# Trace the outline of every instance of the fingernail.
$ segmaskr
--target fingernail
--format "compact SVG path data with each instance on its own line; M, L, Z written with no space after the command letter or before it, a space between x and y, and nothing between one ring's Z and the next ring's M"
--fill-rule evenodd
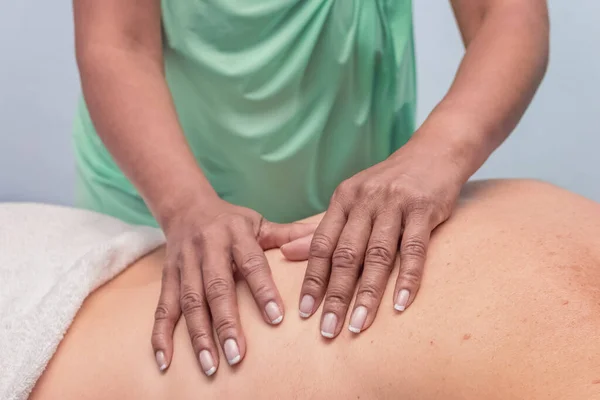
M410 296L410 292L406 289L402 289L399 293L395 304L394 307L396 310L401 312L405 310L408 300Z
M236 341L233 339L227 339L224 344L224 352L229 364L230 365L234 365L239 362L241 358L239 348Z
M323 337L329 338L333 338L335 330L337 323L337 316L332 313L328 313L324 316L323 321L321 327L321 333Z
M265 310L267 315L271 322L271 323L275 325L280 323L283 319L283 315L278 305L274 301L270 301L265 307Z
M215 373L217 369L214 363L211 353L207 350L202 350L199 354L199 360L202 368L205 374L209 377Z
M158 365L160 371L164 371L167 367L166 361L164 353L165 352L158 350L155 355L156 361Z
M299 309L299 313L302 318L308 318L312 314L315 301L313 297L309 295L304 295L301 301Z
M349 327L350 331L357 334L361 332L367 316L367 309L363 306L358 306L354 311L352 315Z

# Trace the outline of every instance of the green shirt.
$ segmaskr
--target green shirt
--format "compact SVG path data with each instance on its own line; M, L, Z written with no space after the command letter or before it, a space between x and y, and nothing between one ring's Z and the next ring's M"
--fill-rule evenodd
M412 25L412 6L409 0L162 0L164 58L167 79L182 127L198 163L216 191L226 201L254 209L270 220L280 222L293 221L325 210L333 191L341 181L385 159L408 140L414 129L415 101L415 67ZM137 191L119 169L97 135L83 99L76 116L74 138L78 171L77 206L116 216L131 223L157 225Z

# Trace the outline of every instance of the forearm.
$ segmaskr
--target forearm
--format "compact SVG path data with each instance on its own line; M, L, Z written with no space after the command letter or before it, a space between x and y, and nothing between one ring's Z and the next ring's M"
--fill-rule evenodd
M180 127L169 89L164 76L162 63L141 52L110 47L95 46L78 55L84 96L98 134L117 163L140 192L158 220L165 218L180 204L197 195L216 195L197 164Z
M441 143L440 152L447 152L459 167L461 178L465 181L480 167L487 158L506 138L517 124L530 102L545 73L548 57L548 22L545 7L540 7L540 2L498 2L498 5L485 10L480 21L462 30L467 50L449 92L433 111L415 135L415 140L431 143Z

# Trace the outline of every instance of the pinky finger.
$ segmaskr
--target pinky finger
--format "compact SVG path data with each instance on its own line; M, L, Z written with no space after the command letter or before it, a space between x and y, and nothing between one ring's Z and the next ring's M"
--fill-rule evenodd
M161 291L158 304L155 313L155 319L151 338L151 342L159 370L163 371L167 369L171 362L173 354L173 334L174 328L181 314L179 298L180 289L179 286L179 269L174 265L166 265L163 270L162 279Z
M426 254L431 232L427 219L420 216L408 216L405 228L401 241L400 250L400 269L394 293L394 308L398 311L402 312L412 304L420 287L422 277L425 264Z

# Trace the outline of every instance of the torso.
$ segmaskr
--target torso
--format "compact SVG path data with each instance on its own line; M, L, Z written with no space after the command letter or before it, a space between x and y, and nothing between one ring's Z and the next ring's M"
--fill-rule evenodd
M198 163L220 197L229 202L252 208L274 222L292 221L324 211L334 190L341 181L383 160L407 141L413 131L416 95L411 0L265 0L173 1L163 2L164 52L166 75L183 129ZM153 219L135 189L117 167L98 138L84 104L78 111L75 133L75 146L79 161L79 205L121 218L129 222L153 224Z
M303 322L297 315L298 296L305 264L285 262L277 251L268 252L268 258L287 309L283 324L276 328L265 325L243 282L238 285L240 312L248 343L246 358L234 369L222 362L214 378L205 378L194 355L183 319L176 328L174 361L164 376L157 371L149 341L155 307L160 287L162 252L156 252L139 261L87 299L31 398L87 399L308 398L492 399L600 399L600 246L600 205L546 184L522 181L469 184L452 218L433 233L424 278L418 297L405 313L398 315L392 309L392 278L373 326L356 337L345 329L333 343L320 338L317 316Z

